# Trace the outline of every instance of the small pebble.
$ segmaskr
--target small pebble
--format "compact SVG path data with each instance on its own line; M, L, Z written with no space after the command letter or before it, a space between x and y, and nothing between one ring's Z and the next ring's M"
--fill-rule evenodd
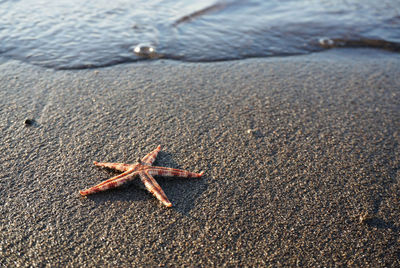
M371 220L372 220L373 216L367 212L362 213L359 217L359 220L360 224L364 224Z
M32 119L25 119L24 124L28 126L33 125L34 124L34 120Z

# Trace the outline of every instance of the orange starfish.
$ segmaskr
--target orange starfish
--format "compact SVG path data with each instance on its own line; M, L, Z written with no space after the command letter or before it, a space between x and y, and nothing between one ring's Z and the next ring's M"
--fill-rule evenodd
M177 169L163 167L153 166L152 165L162 146L158 146L155 150L141 159L139 158L136 164L110 163L106 163L94 162L95 165L113 169L123 172L123 173L119 175L102 182L102 183L85 190L79 192L83 196L118 187L129 181L133 180L138 174L147 189L152 194L167 207L172 207L172 203L168 199L164 192L157 182L152 176L153 175L188 178L197 177L201 177L204 172L199 173L195 173Z

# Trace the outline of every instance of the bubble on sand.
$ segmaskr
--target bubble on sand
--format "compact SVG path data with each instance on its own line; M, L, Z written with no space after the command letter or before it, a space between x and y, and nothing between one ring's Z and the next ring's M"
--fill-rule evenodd
M334 40L333 40L329 38L320 38L318 41L321 46L324 47L332 47L334 44L335 43Z
M138 44L134 49L134 53L138 56L143 57L152 58L156 56L156 52L155 48L150 45L144 44Z

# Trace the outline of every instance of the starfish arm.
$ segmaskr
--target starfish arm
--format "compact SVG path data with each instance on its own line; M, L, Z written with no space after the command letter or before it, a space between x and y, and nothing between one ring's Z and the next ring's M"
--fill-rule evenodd
M195 178L200 177L202 176L204 172L196 173L191 172L183 170L171 168L162 167L154 166L155 167L151 167L148 169L148 173L155 176L165 176L172 177L191 178Z
M135 172L128 171L126 172L114 177L100 183L88 189L79 192L83 196L84 196L95 193L108 190L109 189L118 187L130 180L138 173Z
M164 192L156 181L151 175L146 172L140 172L139 175L147 190L151 193L160 201L167 207L172 207L172 204L168 199Z
M161 149L161 148L160 144L155 150L148 154L140 160L142 164L151 166L155 160L158 154Z
M132 168L132 165L121 163L116 163L100 162L94 161L93 164L97 166L102 167L108 168L116 170L123 172L127 171Z

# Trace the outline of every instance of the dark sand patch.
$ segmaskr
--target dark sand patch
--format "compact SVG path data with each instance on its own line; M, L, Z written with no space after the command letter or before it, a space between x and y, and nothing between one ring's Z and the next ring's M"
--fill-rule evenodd
M305 56L202 64L161 61L130 64L95 70L69 71L52 71L10 61L0 64L0 126L2 135L0 149L0 264L7 266L21 265L82 266L153 266L158 265L215 266L272 265L331 266L335 265L384 266L399 266L400 174L400 57L396 54L370 50L340 50ZM125 187L85 198L79 196L78 191L116 174L91 165L93 160L131 162L155 148L160 143L164 147L155 164L205 172L204 179L157 179L175 207L166 209L153 197L134 183ZM30 119L34 122L27 126L25 119Z

